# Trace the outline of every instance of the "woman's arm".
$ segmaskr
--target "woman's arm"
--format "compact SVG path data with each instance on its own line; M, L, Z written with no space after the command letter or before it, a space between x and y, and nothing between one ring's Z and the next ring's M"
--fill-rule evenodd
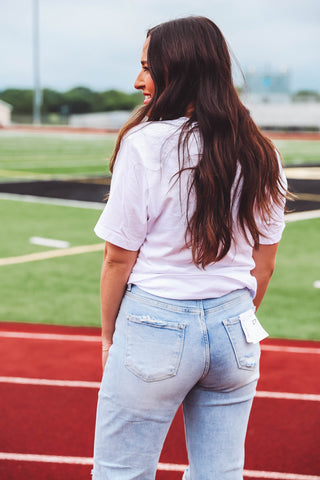
M101 311L102 333L102 343L103 353L102 357L103 369L106 363L108 355L108 351L112 343L113 334L115 329L115 322L125 290L127 282L139 252L126 250L110 243L106 242L104 258L101 275Z
M278 247L278 243L274 244L268 245L261 245L256 249L253 250L253 258L255 262L255 267L250 273L256 278L257 282L257 292L255 297L253 301L257 310L260 305L266 292L267 288L275 267L275 260Z

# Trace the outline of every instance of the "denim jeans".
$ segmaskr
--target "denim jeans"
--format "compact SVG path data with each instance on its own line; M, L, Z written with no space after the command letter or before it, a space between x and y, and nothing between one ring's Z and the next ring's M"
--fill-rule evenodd
M255 308L248 290L238 290L220 298L201 300L172 300L154 296L145 292L133 285L128 287L122 302L118 316L113 340L99 393L95 437L93 480L154 480L162 446L173 418L181 402L183 406L189 466L183 476L184 480L241 480L244 461L244 444L249 415L259 375L259 364L260 350L259 343L247 343L238 315Z

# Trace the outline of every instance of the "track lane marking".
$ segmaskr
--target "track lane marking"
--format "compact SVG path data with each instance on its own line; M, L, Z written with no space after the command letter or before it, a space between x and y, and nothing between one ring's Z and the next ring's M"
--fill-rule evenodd
M262 471L256 471L244 470L244 477L253 478L260 478L272 480L320 480L320 476L312 475L307 475L291 473L274 472Z
M64 334L52 334L23 332L5 331L0 331L0 338L28 339L35 340L63 341L71 341L86 342L90 342L101 343L101 336L80 335Z
M0 383L6 383L20 385L48 386L59 387L83 388L100 389L100 382L91 381L65 380L34 378L20 377L4 376L0 376ZM293 393L289 392L283 392L261 391L256 391L256 398L265 398L285 400L290 400L309 401L320 402L320 394Z
M23 332L11 331L0 331L0 338L28 339L33 340L65 341L73 341L86 342L101 343L101 337L96 335L68 334L40 333ZM262 344L260 349L263 351L272 351L284 353L311 354L320 354L320 348L314 347L303 347L274 345Z
M272 351L284 353L288 353L307 354L320 354L320 348L314 347L292 347L288 346L272 345L261 345L261 350L264 351Z
M59 380L36 378L18 377L14 377L0 376L0 383L5 383L21 385L49 386L60 387L86 388L100 389L100 382L89 381L67 380Z
M320 395L316 394L301 394L286 392L280 392L260 391L258 390L256 393L256 397L261 398L267 398L276 399L289 400L310 401L315 401L320 402Z
M26 462L51 463L81 465L93 465L93 458L89 457L79 457L61 456L49 455L27 454L0 452L0 459L4 460ZM293 473L271 472L255 470L244 470L244 476L251 478L259 478L281 480L320 480L320 476L299 474ZM164 471L183 472L188 466L183 464L163 463L158 463L158 471Z

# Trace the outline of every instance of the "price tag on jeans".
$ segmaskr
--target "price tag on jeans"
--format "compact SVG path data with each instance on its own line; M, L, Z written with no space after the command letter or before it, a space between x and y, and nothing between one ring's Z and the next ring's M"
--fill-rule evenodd
M256 316L253 310L250 310L240 315L240 319L241 325L248 343L258 343L269 335L264 329L261 325Z

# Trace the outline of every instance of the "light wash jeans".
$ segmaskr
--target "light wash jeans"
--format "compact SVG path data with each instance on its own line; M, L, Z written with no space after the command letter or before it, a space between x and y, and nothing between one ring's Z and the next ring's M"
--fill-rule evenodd
M149 294L134 286L129 286L123 299L116 323L116 328L99 394L95 438L93 480L154 480L161 449L171 423L179 405L183 403L189 466L183 476L184 480L241 480L244 461L244 444L249 415L259 375L260 344L247 344L239 319L240 314L254 308L248 290L237 290L223 297L214 299L185 301L166 299Z

